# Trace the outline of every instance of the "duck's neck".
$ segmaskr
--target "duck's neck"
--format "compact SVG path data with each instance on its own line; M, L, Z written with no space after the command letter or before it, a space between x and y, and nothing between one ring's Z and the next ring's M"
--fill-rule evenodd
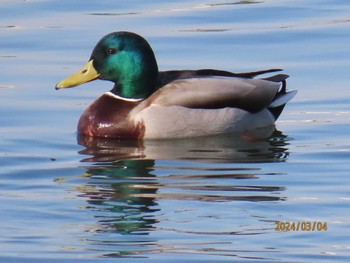
M146 80L143 82L144 81L132 82L118 82L116 83L111 91L113 94L126 98L139 99L146 98L152 94L155 91L156 87L156 81L152 80Z
M156 89L158 78L158 68L156 62L140 69L132 74L124 75L120 75L113 88L111 92L117 95L125 98L140 99L146 98L150 96Z

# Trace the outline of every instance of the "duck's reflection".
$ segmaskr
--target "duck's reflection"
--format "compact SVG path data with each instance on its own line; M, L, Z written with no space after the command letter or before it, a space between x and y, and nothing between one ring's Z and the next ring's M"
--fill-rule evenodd
M256 130L248 133L237 135L236 134L185 139L167 140L131 141L123 141L89 137L82 136L78 136L78 143L86 148L78 153L90 156L82 160L82 162L116 162L127 159L170 160L198 160L204 162L226 162L230 163L239 162L277 162L284 161L288 156L288 143L287 136L278 131L273 127Z
M285 161L288 156L288 141L287 136L274 130L260 130L253 133L241 135L229 135L213 137L163 141L121 141L78 136L78 143L86 148L78 152L84 156L83 161L89 181L79 190L88 203L87 209L94 211L98 227L97 232L142 235L148 234L156 228L159 221L166 220L166 216L162 214L160 202L166 200L183 202L189 200L205 203L211 202L248 201L280 201L285 198L281 195L285 187L273 185L261 185L255 180L251 181L246 179L258 179L265 174L257 164ZM236 185L232 179L241 179Z
M154 195L157 191L157 183L151 169L154 165L154 160L144 160L136 162L131 160L122 160L115 164L99 165L89 167L86 174L90 177L89 181L85 186L81 188L82 192L81 197L86 197L88 204L87 208L101 212L96 215L100 227L97 231L116 231L121 234L143 234L145 230L150 230L157 220L152 217L152 213L157 212L156 204L153 198L144 198L143 195Z

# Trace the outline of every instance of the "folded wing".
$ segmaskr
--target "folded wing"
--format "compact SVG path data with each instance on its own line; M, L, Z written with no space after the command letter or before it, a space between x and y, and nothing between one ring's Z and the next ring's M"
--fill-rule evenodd
M229 107L239 108L254 113L259 111L269 106L276 96L280 89L281 83L262 79L251 79L232 77L200 77L196 78L192 78L176 80L164 86L140 104L141 108L154 104L165 106L176 105L191 108L213 109Z

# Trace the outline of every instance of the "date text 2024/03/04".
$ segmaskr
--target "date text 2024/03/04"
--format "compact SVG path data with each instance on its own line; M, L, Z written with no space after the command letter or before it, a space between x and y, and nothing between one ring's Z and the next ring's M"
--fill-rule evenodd
M278 221L274 223L276 224L275 230L278 231L327 231L328 229L327 222L315 221L314 222L308 221L289 222L289 221L284 222L282 221Z

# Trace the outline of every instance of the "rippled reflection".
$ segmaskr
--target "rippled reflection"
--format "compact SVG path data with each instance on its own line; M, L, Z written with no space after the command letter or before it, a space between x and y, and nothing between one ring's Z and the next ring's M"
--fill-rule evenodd
M273 127L262 129L240 135L225 135L185 139L167 140L133 141L124 141L78 136L78 143L86 148L78 153L85 155L89 155L89 157L82 160L82 162L115 162L126 159L173 160L198 160L204 162L277 162L284 161L288 155L288 151L287 147L288 143L287 136L276 130Z
M81 197L85 198L88 205L84 208L93 211L96 222L93 231L99 234L90 242L99 246L107 246L104 256L121 256L138 255L160 249L167 252L176 253L150 236L152 232L162 231L194 235L245 235L252 234L252 229L237 231L222 231L186 230L174 223L170 228L161 227L164 222L175 220L164 209L161 202L197 202L198 207L210 203L240 201L258 202L271 201L284 201L283 195L284 187L275 185L259 185L259 178L264 175L258 164L269 162L284 162L288 156L288 138L279 131L268 129L242 135L229 135L213 137L163 141L122 141L92 138L88 137L78 137L78 143L86 148L78 152L85 157L81 161L86 171L84 176L88 178L87 182L78 189ZM109 246L115 246L112 254ZM198 254L200 250L194 249Z

